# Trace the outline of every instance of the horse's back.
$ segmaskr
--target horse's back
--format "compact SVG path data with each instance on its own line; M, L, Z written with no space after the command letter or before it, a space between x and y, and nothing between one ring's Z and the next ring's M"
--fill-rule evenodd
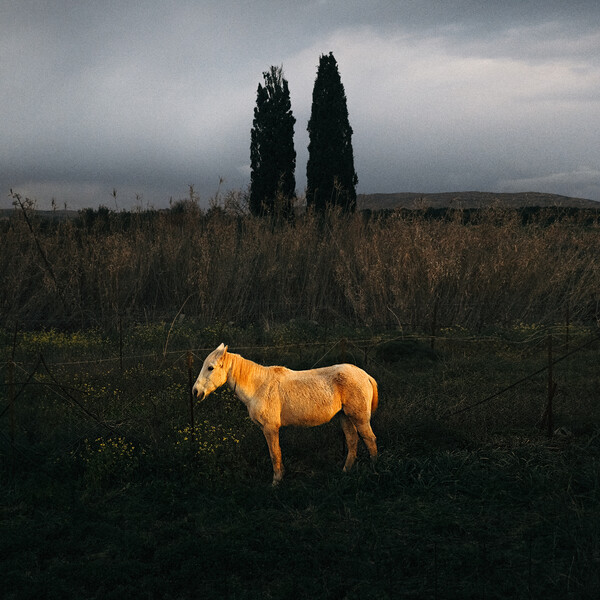
M308 382L317 382L329 389L336 391L342 391L350 389L360 389L367 395L371 393L371 383L372 377L363 370L355 365L347 363L343 363L304 371L287 371L296 375L293 379L303 379Z
M369 418L376 405L376 385L372 377L357 366L345 363L303 371L295 371L278 367L273 370L273 375L278 379L282 424L313 425L327 422L343 409L346 414Z

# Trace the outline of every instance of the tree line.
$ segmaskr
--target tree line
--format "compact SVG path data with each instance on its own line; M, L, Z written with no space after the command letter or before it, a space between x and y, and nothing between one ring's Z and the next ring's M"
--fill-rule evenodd
M331 206L339 207L346 212L354 212L356 208L356 186L358 179L354 166L352 142L352 129L349 122L346 97L335 57L330 53L321 56L313 90L311 114L307 127L309 134L306 199L307 208L323 214ZM289 219L293 217L296 182L295 178L296 156L293 139L295 120L292 110L288 84L281 66L271 66L269 70L263 73L264 84L258 84L257 97L251 134L251 178L249 207L252 214L260 216L268 215Z

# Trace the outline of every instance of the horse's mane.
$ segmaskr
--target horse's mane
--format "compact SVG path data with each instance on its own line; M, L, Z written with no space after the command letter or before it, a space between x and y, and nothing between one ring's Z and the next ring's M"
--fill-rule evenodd
M231 365L231 372L234 379L241 384L244 385L250 380L256 379L257 377L266 378L274 369L277 374L281 374L288 369L284 367L276 366L267 367L254 362L237 354L228 352L227 355Z

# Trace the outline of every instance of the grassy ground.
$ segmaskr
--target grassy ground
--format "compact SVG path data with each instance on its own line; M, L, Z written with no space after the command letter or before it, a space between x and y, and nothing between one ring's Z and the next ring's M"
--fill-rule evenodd
M206 330L168 325L129 329L124 337L123 369L118 361L118 339L95 332L19 334L15 351L17 383L29 377L39 352L45 358L15 402L13 429L10 410L0 418L0 564L5 598L547 598L597 598L600 591L600 383L597 342L556 365L555 427L561 432L549 439L537 426L545 401L547 382L545 372L495 399L453 417L448 414L485 398L546 364L546 332L524 327L473 339L465 332L445 331L432 350L428 340L399 340L365 331L346 331L317 346L320 334L306 325L290 325L269 330L237 330L230 325ZM338 422L317 428L284 430L281 437L286 476L278 489L270 488L271 468L263 436L230 392L220 390L194 409L195 430L191 432L185 348L215 347L220 340L255 360L301 368L347 360L366 366L380 384L380 407L372 421L381 452L376 468L371 467L363 446L354 471L342 475L344 451ZM571 331L570 350L589 338L590 331ZM3 337L3 364L12 352L12 334ZM555 332L555 352L564 352L564 332ZM294 347L273 348L284 340ZM5 411L7 392L0 406Z

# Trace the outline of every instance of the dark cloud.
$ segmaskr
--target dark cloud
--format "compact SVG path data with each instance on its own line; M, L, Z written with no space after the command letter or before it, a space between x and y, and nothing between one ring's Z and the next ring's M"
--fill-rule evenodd
M336 56L347 92L360 192L435 191L474 189L501 191L521 186L600 199L600 153L595 137L600 121L600 8L596 2L515 1L511 2L422 2L325 0L290 4L261 0L250 3L178 1L172 3L99 1L93 3L21 0L0 7L0 101L4 109L0 130L0 206L10 205L5 194L10 187L35 196L47 206L52 196L73 206L106 204L117 187L123 203L136 202L136 194L158 207L186 194L190 183L208 200L224 178L223 189L248 186L249 141L256 90L263 71L273 64L283 64L290 86L295 117L299 192L303 191L310 100L319 54L332 50Z

